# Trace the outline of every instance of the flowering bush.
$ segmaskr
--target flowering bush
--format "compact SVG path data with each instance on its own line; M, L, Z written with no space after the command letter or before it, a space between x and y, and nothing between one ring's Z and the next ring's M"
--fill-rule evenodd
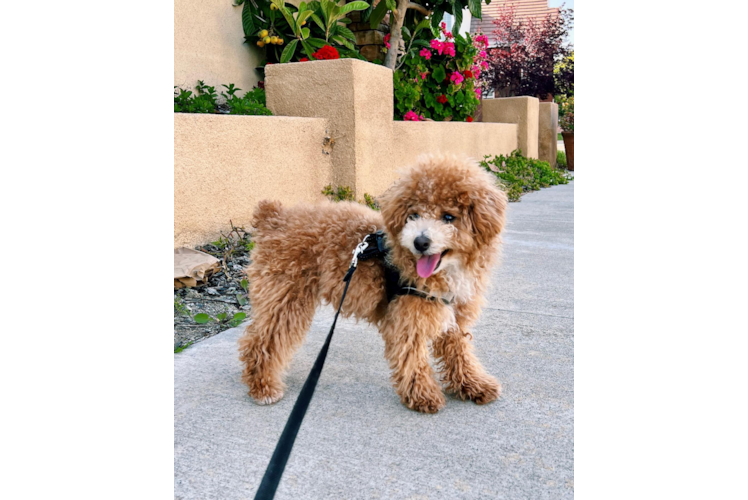
M432 39L432 33L428 27L429 20L425 20L416 27L412 35L404 33L407 51L394 75L395 119L403 119L407 121L417 121L427 119L439 121L472 121L472 115L477 108L482 91L477 79L484 68L488 39L479 33L476 37L455 35L446 30L446 25L442 22L438 31L445 39Z
M559 126L566 132L574 132L574 97L572 96L568 98L563 97L555 99L559 106Z

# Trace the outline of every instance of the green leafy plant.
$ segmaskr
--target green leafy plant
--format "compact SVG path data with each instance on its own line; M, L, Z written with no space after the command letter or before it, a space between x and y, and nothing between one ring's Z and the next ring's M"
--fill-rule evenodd
M559 184L567 184L574 177L567 172L551 168L549 163L534 159L523 157L519 151L515 150L508 156L500 155L493 158L489 155L485 156L481 166L495 175L503 185L510 201L519 201L523 193Z
M473 17L478 19L482 18L481 0L421 0L421 3L409 0L381 0L377 6L371 10L368 16L371 28L376 29L389 11L390 15L391 36L384 65L394 70L398 64L399 57L402 55L399 50L399 43L405 33L405 22L410 21L410 27L418 25L422 19L427 19L435 31L441 24L444 14L451 14L454 18L453 32L458 33L462 23L463 9L468 9ZM486 5L490 4L491 0L485 0Z
M563 96L556 96L555 100L559 105L559 126L566 132L574 132L574 96L569 97Z
M195 88L196 92L194 95L190 90L179 89L175 85L174 106L174 112L197 113L217 113L217 95L214 87L206 86L201 79Z
M219 98L214 87L205 85L201 79L195 88L196 93L175 87L174 104L174 112L179 113L215 113L241 115L273 115L266 107L265 89L254 88L241 97L236 93L241 90L233 84L223 85L227 92L221 92L224 102L219 104Z
M566 155L564 151L557 151L557 164L559 168L566 169L567 167L567 162Z
M208 323L211 319L211 318L208 314L204 313L199 313L194 316L193 319L197 324L203 324Z
M356 201L355 194L351 188L347 186L340 186L334 189L331 185L327 185L322 189L322 194L326 196L332 201L336 202L347 201ZM374 197L368 193L364 193L364 201L358 201L358 203L365 205L374 210L380 211L379 206Z
M482 90L478 83L482 63L486 53L484 49L488 41L481 35L464 37L447 32L443 26L438 26L437 34L444 36L444 40L435 37L428 20L423 20L414 30L412 34L407 28L403 28L403 36L407 45L407 52L393 75L395 106L395 119L403 119L407 121L419 121L427 119L438 121L470 121L478 106Z
M182 345L180 345L174 348L174 354L179 353L183 351L187 348L194 344L194 341L191 341L186 344Z
M232 318L229 318L227 312L218 313L216 319L220 324L226 324L232 328L238 326L246 317L246 313L241 312L234 314Z
M322 189L322 194L326 196L333 201L337 202L344 201L355 201L355 195L350 187L346 186L340 186L336 188L333 188L332 185L327 185Z
M364 193L364 199L363 204L364 204L370 208L377 211L380 211L380 207L377 201L376 201L374 197L367 193Z
M187 307L182 301L179 297L174 297L174 310L177 315L188 316L190 315L189 309Z
M307 3L302 1L298 7L280 0L236 0L235 6L242 5L242 22L246 42L265 49L266 63L283 63L305 59L313 60L318 58L314 54L325 46L334 47L341 58L355 58L364 59L355 47L355 34L344 25L352 22L345 16L350 12L368 9L370 4L362 1L353 1L341 6L330 0L314 1Z

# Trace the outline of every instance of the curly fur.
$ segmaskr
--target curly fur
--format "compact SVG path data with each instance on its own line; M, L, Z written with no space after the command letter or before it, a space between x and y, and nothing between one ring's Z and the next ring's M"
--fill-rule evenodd
M375 260L360 261L340 314L366 320L378 327L385 342L385 356L392 372L392 383L404 406L432 414L445 406L445 397L429 363L431 349L447 391L482 405L496 399L500 393L500 383L486 372L472 351L468 330L479 316L490 271L497 259L507 200L493 178L470 159L445 155L433 155L421 157L380 199L381 214L356 203L326 203L314 206L286 208L277 202L260 201L253 218L255 246L248 272L253 320L239 341L240 358L244 365L243 379L256 403L272 404L284 396L284 371L304 339L317 306L323 303L339 304L344 286L342 279L349 266L353 248L368 234L384 229L390 251L388 260L400 270L403 281L412 283L434 295L454 295L455 301L451 306L413 296L399 296L387 303L383 265ZM432 251L446 251L434 273L426 278L419 277L416 265L419 255L411 240L420 233L432 240ZM444 213L456 218L445 223Z

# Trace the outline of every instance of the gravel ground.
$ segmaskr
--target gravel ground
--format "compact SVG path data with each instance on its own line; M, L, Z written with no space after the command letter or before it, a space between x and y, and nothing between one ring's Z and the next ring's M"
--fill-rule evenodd
M250 262L248 249L243 245L233 245L233 251L227 253L224 247L208 244L196 249L208 253L221 260L222 270L212 275L205 285L193 288L185 288L174 290L175 307L174 312L174 344L175 352L185 347L233 327L229 322L238 312L249 315L250 305L246 300L247 296L241 282L245 278L244 269ZM198 313L207 313L212 319L207 323L198 325L193 318ZM222 323L216 319L220 313L226 313L226 319Z

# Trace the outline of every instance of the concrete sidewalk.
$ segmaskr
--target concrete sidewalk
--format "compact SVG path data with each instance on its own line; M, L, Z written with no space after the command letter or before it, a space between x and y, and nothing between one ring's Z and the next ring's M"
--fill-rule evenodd
M573 497L573 318L574 210L573 183L525 195L520 203L509 204L503 263L495 272L486 310L473 331L477 355L489 371L503 383L501 399L484 407L447 397L447 408L432 416L406 410L391 387L381 339L374 328L348 320L339 320L326 364L276 496L280 499L438 499L557 499ZM328 331L334 311L328 307L318 311L306 342L295 358L287 377L286 398L267 408L252 403L241 380L236 341L242 332L231 329L175 355L175 497L187 499L229 499L252 498L292 407Z

